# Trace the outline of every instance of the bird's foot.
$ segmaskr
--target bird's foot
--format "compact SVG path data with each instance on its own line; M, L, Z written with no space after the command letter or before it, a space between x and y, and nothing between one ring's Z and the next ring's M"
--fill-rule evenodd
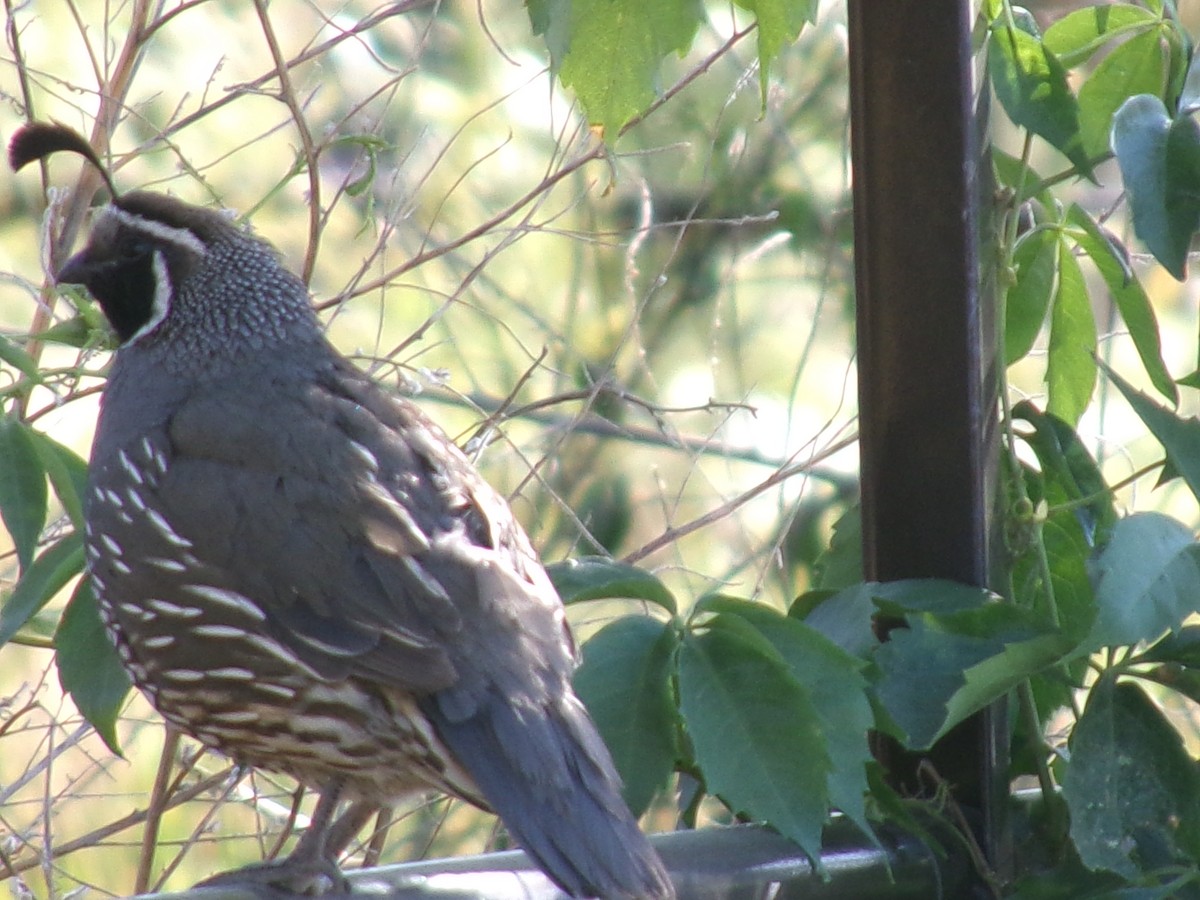
M333 861L326 859L295 859L290 857L282 860L257 864L217 875L198 883L195 887L218 887L243 888L267 900L278 900L293 896L314 896L345 895L351 892L350 884Z

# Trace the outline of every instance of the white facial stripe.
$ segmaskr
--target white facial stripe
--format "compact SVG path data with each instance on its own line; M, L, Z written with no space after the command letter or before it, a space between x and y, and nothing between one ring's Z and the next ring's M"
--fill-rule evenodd
M132 214L118 207L109 205L106 209L106 214L113 217L126 226L146 233L160 240L174 244L196 255L203 256L207 251L205 244L189 229L172 227L159 222Z
M165 318L169 312L172 287L168 270L163 252L155 249L152 262L155 282L155 288L151 311L146 323L131 336L122 346L127 346L131 345L156 328Z

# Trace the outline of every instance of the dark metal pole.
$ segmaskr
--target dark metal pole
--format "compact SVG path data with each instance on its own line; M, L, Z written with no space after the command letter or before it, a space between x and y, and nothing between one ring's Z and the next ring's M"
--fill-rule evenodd
M985 162L986 86L980 87L972 60L970 38L972 11L970 0L849 0L849 19L864 570L871 581L936 576L978 585L988 585L998 447L993 292L989 277L981 273L981 248L989 241L990 205L985 201L990 170ZM979 815L978 836L993 865L1003 865L1004 731L1000 710L986 710L950 733L926 756L962 806ZM895 784L903 790L918 791L916 760L890 749L883 756Z

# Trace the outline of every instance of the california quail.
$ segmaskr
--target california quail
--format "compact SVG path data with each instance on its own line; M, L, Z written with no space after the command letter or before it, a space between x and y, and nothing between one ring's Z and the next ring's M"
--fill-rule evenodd
M86 247L60 268L58 283L84 285L99 303L121 342L106 385L91 460L86 512L88 568L106 627L133 679L166 719L237 761L289 774L322 792L313 826L287 861L260 870L261 880L292 890L317 876L337 878L332 856L362 819L356 811L434 787L494 811L548 876L571 896L670 898L674 893L664 869L623 802L611 758L570 684L575 652L560 601L512 511L449 439L413 405L362 375L326 341L301 281L282 266L274 249L218 213L154 192L116 193L96 215ZM14 167L61 149L79 151L101 167L83 138L59 126L37 125L18 133L9 150ZM340 830L329 823L340 800L356 801Z

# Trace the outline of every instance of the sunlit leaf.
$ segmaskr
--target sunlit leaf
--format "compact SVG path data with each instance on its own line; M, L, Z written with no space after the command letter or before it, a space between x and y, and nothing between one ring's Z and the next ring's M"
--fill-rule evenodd
M546 569L554 586L565 604L598 599L634 599L653 603L674 614L677 608L674 596L659 579L646 570L603 557L581 557L548 565Z
M1032 231L1020 240L1012 256L1016 279L1006 294L1005 311L1005 364L1010 365L1023 358L1030 352L1042 327L1049 308L1057 271L1059 235L1057 230L1043 228Z
M573 89L591 124L600 128L606 141L614 141L627 122L645 110L657 96L658 76L662 61L671 53L683 54L689 49L705 13L699 0L582 0L528 0L527 7L534 32L544 36L551 55L552 66L564 85Z
M1035 37L1022 30L999 26L994 29L988 57L989 73L999 101L1013 123L1043 138L1067 157L1082 175L1091 176L1092 166L1085 152L1079 132L1079 113L1078 104L1068 85L1066 70L1058 59Z
M1073 10L1055 21L1046 29L1043 38L1045 44L1061 61L1070 70L1085 62L1119 36L1143 33L1157 28L1160 21L1158 16L1142 7L1126 3L1113 3L1085 7Z
M1096 266L1120 312L1144 367L1155 388L1173 403L1178 402L1178 389L1163 359L1158 322L1150 301L1129 262L1127 251L1116 237L1100 225L1077 204L1072 204L1067 215L1067 223L1076 227L1072 232L1073 238Z
M1058 250L1058 279L1051 311L1051 324L1047 365L1048 405L1049 411L1074 426L1089 404L1096 383L1096 364L1094 355L1097 344L1096 326L1090 299L1079 265L1066 243L1060 243Z

